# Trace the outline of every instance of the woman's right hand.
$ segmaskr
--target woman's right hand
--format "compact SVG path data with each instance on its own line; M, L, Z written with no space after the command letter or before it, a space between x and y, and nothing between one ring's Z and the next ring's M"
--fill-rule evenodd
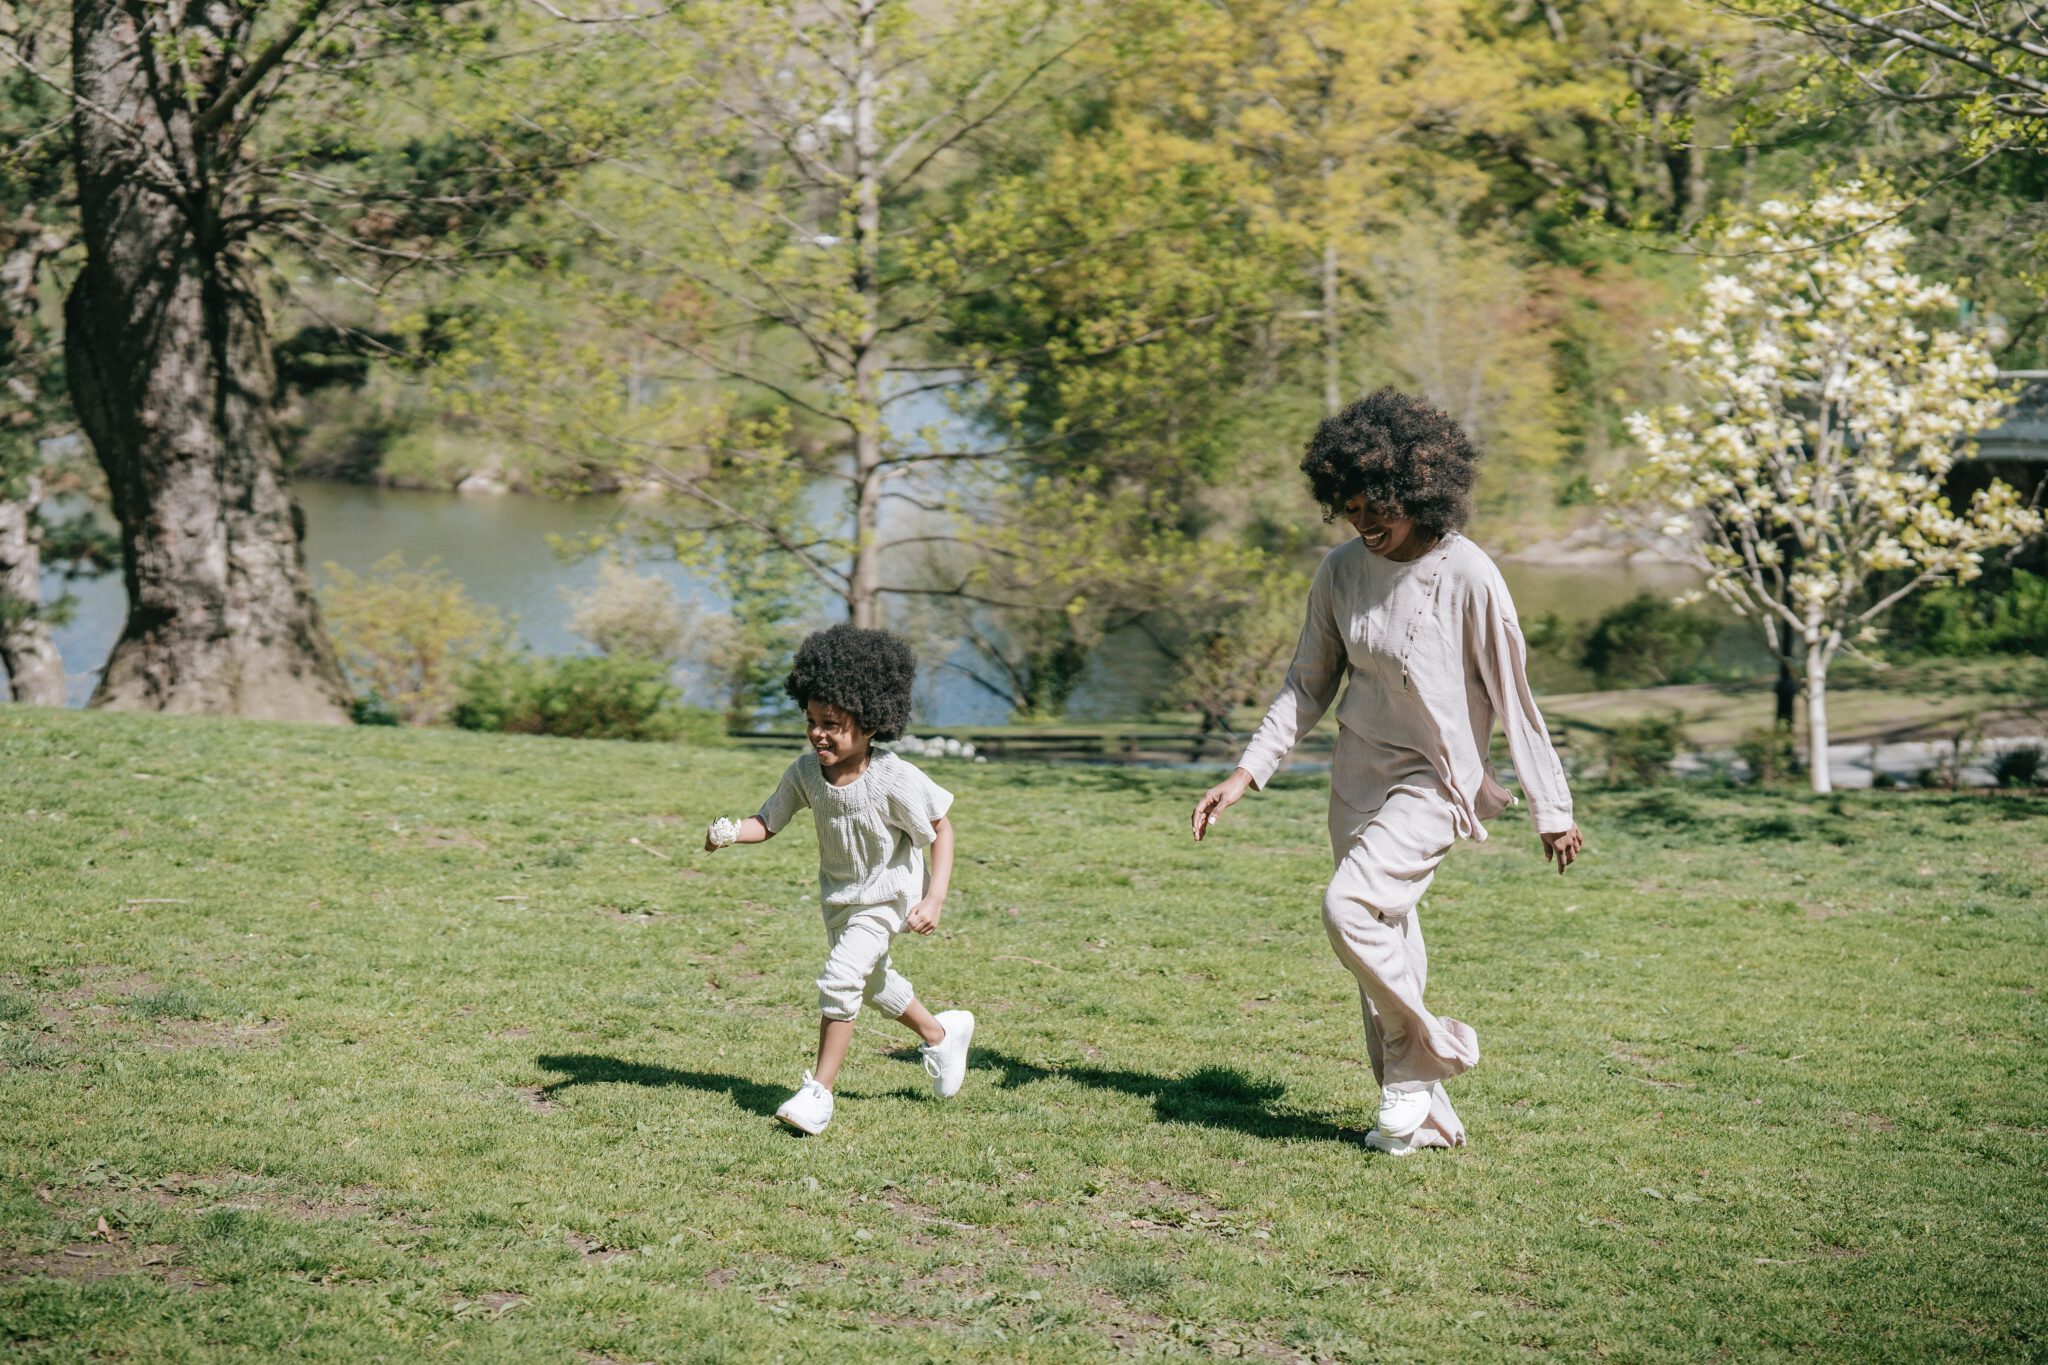
M1252 776L1245 768L1236 769L1225 779L1208 790L1196 803L1192 816L1192 829L1195 840L1200 842L1224 810L1238 802L1251 785Z

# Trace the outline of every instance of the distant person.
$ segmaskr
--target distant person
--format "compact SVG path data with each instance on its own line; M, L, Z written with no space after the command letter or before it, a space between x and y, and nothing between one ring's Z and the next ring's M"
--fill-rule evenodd
M1359 534L1324 557L1309 592L1305 625L1285 682L1234 771L1197 801L1191 820L1197 841L1249 789L1262 789L1302 736L1314 727L1350 679L1339 707L1328 822L1336 869L1323 901L1323 921L1338 957L1360 983L1368 1051L1380 1086L1378 1122L1365 1141L1377 1150L1404 1156L1421 1147L1463 1145L1466 1133L1441 1083L1478 1062L1477 1036L1467 1024L1433 1014L1423 1001L1428 964L1416 908L1455 838L1485 839L1484 824L1515 800L1494 778L1487 756L1495 716L1499 716L1547 858L1563 873L1583 847L1565 778L1526 678L1526 650L1507 586L1489 557L1462 534L1479 454L1449 415L1386 387L1319 424L1300 466L1328 522L1342 516Z
M949 887L955 836L947 813L954 799L913 764L871 744L900 737L908 724L916 662L908 646L888 633L841 624L807 637L798 650L785 688L805 713L810 751L791 764L758 814L737 822L722 817L707 830L705 850L764 841L779 833L801 807L813 810L820 858L820 893L829 953L817 981L820 1017L816 1064L775 1117L813 1136L826 1128L834 1114L834 1088L864 1000L915 1032L935 1096L950 1099L962 1087L975 1020L965 1009L930 1014L890 962L891 941L905 929L927 935L937 927ZM928 875L924 850L932 850Z

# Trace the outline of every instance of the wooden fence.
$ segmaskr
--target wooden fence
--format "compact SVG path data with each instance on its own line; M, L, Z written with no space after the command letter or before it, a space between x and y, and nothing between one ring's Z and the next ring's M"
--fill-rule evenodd
M1248 736L1026 729L984 732L950 731L940 737L974 745L975 754L992 762L1023 761L1138 765L1162 765L1229 761L1239 755ZM756 732L731 736L733 742L749 748L801 750L806 740L800 732ZM1296 750L1296 760L1327 761L1333 744L1331 736L1319 734L1306 738Z

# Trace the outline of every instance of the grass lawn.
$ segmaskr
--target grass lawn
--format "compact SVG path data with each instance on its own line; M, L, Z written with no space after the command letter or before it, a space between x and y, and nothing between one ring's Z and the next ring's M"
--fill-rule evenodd
M1352 990L1316 917L1327 864L1318 785L1282 781L1194 847L1184 820L1203 778L1166 772L929 764L958 794L958 887L938 936L902 942L899 962L929 1004L978 1012L977 1060L960 1098L938 1105L896 1025L864 1023L828 1134L801 1140L769 1117L809 1060L821 940L808 821L763 848L697 853L705 819L754 808L783 759L730 751L0 709L0 1353L46 1359L1097 1360L1111 1353L1324 1360L2040 1358L2048 1349L2048 800L2020 795L1788 795L1670 789L1587 798L1588 858L1566 879L1548 873L1521 818L1453 854L1426 906L1436 1006L1478 1028L1486 1060L1454 1087L1473 1145L1396 1162L1361 1148L1375 1104Z

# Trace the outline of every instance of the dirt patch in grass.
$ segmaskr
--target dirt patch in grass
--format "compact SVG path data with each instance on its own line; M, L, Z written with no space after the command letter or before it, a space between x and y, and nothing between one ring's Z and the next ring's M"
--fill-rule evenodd
M565 1234L566 1242L584 1262L607 1263L628 1257L634 1254L631 1249L612 1247L597 1239L572 1232Z
M140 1203L167 1210L197 1212L224 1209L266 1213L305 1222L375 1216L379 1190L369 1186L349 1187L333 1197L310 1197L279 1189L261 1177L235 1172L201 1175L178 1172L140 1181L109 1170L101 1183L74 1185L61 1193L66 1202L82 1205Z
M199 1048L239 1049L275 1042L285 1030L285 1022L278 1020L264 1019L249 1023L235 1023L213 1020L167 1020L161 1022L145 1043L153 1049L172 1051Z
M551 1092L545 1087L533 1085L516 1088L514 1092L524 1107L533 1112L541 1114L552 1114L560 1111L562 1107L553 1097Z
M1002 1246L1010 1245L1009 1235L1000 1227L976 1225L949 1218L935 1208L910 1197L894 1185L885 1185L875 1196L857 1195L853 1201L857 1204L879 1204L893 1216L921 1229L943 1228L958 1232L985 1236ZM934 1240L927 1232L913 1232L904 1239L914 1245L931 1246Z
M46 1015L61 1014L68 1018L74 1012L93 1007L95 1003L109 998L125 1001L157 990L157 984L148 972L121 966L94 964L73 970L82 980L60 993L58 1005L42 1004Z
M933 1317L890 1314L871 1312L866 1316L869 1325L885 1330L937 1331L958 1331L961 1323Z
M492 1290L471 1296L451 1295L445 1297L453 1316L495 1318L500 1317L527 1301L528 1295L508 1290Z
M944 1265L907 1277L904 1281L904 1289L914 1292L925 1292L942 1289L955 1289L961 1286L980 1282L986 1277L983 1268L974 1264L954 1263Z
M164 1283L196 1291L215 1287L189 1267L175 1263L179 1247L167 1244L135 1244L103 1216L98 1218L97 1240L78 1242L44 1253L0 1253L0 1283L9 1283L37 1277L91 1282L126 1274L144 1273ZM39 1189L36 1194L45 1202L54 1202L46 1190Z
M463 848L486 851L490 846L484 840L466 831L433 827L421 827L415 831L405 831L418 834L422 848Z
M1625 1047L1618 1047L1610 1055L1615 1065L1612 1069L1623 1077L1662 1089L1685 1089L1696 1088L1693 1083L1674 1080L1646 1073L1668 1064L1668 1059L1642 1054Z
M1247 1232L1262 1241L1270 1237L1270 1228L1252 1226L1246 1216L1219 1206L1199 1194L1153 1178L1121 1192L1118 1206L1104 1211L1108 1220L1146 1237L1161 1237L1188 1230L1221 1237L1233 1237Z

